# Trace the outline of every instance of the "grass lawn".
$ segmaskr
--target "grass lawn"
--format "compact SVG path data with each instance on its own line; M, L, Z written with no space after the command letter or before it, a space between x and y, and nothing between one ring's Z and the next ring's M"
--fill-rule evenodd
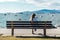
M12 37L6 36L8 37L2 36L0 36L0 40L60 40L60 38L20 38Z

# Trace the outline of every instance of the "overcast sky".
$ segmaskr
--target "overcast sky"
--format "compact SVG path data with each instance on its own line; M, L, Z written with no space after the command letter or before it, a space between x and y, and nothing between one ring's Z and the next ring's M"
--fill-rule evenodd
M2 13L7 12L15 12L28 11L38 10L45 9L54 9L58 10L56 9L60 10L60 0L0 0L0 11L1 13L4 12Z

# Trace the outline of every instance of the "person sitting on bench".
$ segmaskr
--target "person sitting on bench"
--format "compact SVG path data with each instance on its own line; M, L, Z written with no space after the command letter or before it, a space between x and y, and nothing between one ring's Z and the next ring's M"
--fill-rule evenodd
M31 24L34 24L33 23L33 21L38 21L35 13L33 13L30 18ZM32 33L33 35L35 30L36 32L36 28L34 28L32 29ZM32 26L33 26L34 25L32 25Z

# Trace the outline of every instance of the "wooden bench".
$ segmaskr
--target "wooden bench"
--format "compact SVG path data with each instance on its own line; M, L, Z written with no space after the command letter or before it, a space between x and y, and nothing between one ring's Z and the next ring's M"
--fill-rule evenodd
M49 28L56 28L52 25L52 21L32 21L34 22L28 21L7 21L7 29L12 29L12 37L14 34L14 29L41 29L39 28L44 29L44 36L46 36L46 29Z
M8 29L12 27L12 26L16 29L25 29L23 28L27 29L38 28L36 29L44 28L46 25L46 28L54 28L53 24L52 26L52 21L34 21L33 23L30 21L7 21L7 27Z

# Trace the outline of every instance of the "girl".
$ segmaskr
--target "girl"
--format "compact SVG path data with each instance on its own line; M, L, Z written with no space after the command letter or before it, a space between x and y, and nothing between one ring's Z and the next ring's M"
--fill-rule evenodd
M33 24L33 21L38 21L36 16L37 15L33 13L31 16L30 20L31 22L31 24ZM35 30L36 32L36 28L34 28L32 29L32 33L33 35ZM32 25L32 26L33 26L34 25Z

